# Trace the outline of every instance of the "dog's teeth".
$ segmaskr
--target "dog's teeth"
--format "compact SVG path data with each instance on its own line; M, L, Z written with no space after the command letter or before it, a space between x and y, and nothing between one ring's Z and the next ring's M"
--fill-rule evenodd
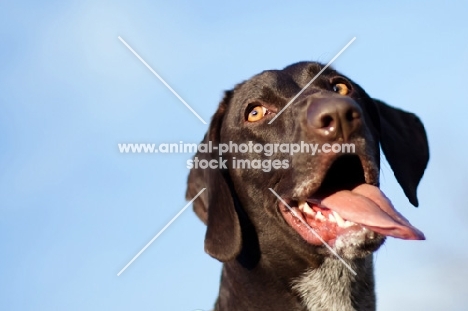
M333 214L339 227L344 227L345 222L341 216L337 213L334 211L332 211Z
M344 223L343 227L346 228L353 226L355 223L354 223L350 221L346 220Z
M315 213L312 209L308 204L306 201L300 201L298 206L301 211L306 214L313 216L315 215Z
M312 209L308 204L309 203L305 202L304 207L304 212L313 216L314 214L315 216L315 213Z
M298 204L299 211L300 209L303 213L304 211L304 204L307 202L303 201L299 201Z
M317 212L315 217L319 220L323 221L327 219L322 215L321 211L320 211L318 212Z
M331 212L328 217L330 222L337 222L333 214Z

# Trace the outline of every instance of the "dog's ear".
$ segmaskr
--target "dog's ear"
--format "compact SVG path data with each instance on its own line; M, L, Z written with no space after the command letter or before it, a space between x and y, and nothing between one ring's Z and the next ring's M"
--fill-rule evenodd
M205 175L205 170L200 168L192 167L189 174L187 184L186 195L186 199L189 201L193 199L204 187L206 189L193 201L193 208L195 213L202 221L206 226L208 218L208 191L206 190L207 186ZM209 160L210 156L204 153L197 152L194 158L198 158L200 160ZM204 142L208 140L206 135L201 143L206 143Z
M423 125L419 118L414 114L390 106L379 100L373 99L379 109L380 121L380 141L382 149L393 171L396 178L410 202L415 206L418 206L418 202L416 190L419 183L423 175L429 159L429 148L426 133Z
M193 167L189 173L187 190L186 195L187 200L191 200L196 194L204 188L206 189L193 203L195 213L207 226L205 241L205 251L213 257L223 262L231 260L237 257L241 250L242 246L242 240L241 229L238 216L234 203L234 191L230 185L229 175L226 170L209 168L205 169L197 168ZM220 132L226 110L232 95L232 91L228 91L225 95L212 119L207 133L202 143L207 145L211 141L213 146L218 146L220 139ZM219 156L214 153L199 152L194 156L200 160L220 160Z

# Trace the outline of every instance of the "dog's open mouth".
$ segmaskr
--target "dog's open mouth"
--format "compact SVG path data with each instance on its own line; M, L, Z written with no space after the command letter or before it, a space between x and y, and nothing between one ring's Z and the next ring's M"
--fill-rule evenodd
M337 159L328 170L319 189L311 197L284 200L287 204L280 202L279 206L281 213L289 225L305 240L310 244L321 245L322 241L316 235L332 246L338 237L366 228L382 235L411 240L425 240L424 234L412 225L395 209L390 201L378 187L365 183L363 166L357 156L344 156Z

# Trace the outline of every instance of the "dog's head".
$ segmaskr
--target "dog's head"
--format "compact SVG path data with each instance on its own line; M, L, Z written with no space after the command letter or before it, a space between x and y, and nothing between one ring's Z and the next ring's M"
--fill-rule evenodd
M198 162L218 164L217 168L198 166L191 169L188 180L187 199L191 199L203 188L207 188L194 202L194 211L207 226L205 249L210 255L224 262L237 258L246 265L253 267L263 254L270 252L280 260L284 259L326 256L329 252L323 245L324 241L342 256L349 258L366 256L379 247L387 236L408 239L424 239L424 235L398 213L379 188L380 146L411 204L417 206L416 189L426 167L429 156L427 139L423 125L415 115L389 106L369 96L360 86L336 71L329 68L316 78L310 86L301 91L324 67L320 63L304 62L289 66L282 70L265 71L227 91L212 119L209 129L202 143L214 146L211 152L199 152L194 156Z

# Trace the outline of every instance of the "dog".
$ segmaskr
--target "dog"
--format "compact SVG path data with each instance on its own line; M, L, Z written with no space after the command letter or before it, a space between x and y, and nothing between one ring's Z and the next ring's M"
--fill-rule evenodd
M376 310L373 269L373 254L384 242L387 236L411 240L424 240L424 235L399 213L379 188L380 146L408 200L418 207L417 188L429 161L429 148L424 126L416 115L390 106L369 96L358 84L332 68L326 68L309 86L308 84L325 66L316 62L299 62L280 70L267 70L235 86L233 90L227 91L212 119L202 143L213 148L196 152L194 160L214 164L222 162L221 166L192 167L189 174L186 197L189 201L205 189L193 202L194 212L207 226L204 244L207 253L223 263L219 294L214 307L216 311L249 311ZM219 151L222 146L245 145L277 146L294 143L320 147L354 145L353 152L343 152L334 147L335 152L282 152L278 148L269 154L236 149Z

